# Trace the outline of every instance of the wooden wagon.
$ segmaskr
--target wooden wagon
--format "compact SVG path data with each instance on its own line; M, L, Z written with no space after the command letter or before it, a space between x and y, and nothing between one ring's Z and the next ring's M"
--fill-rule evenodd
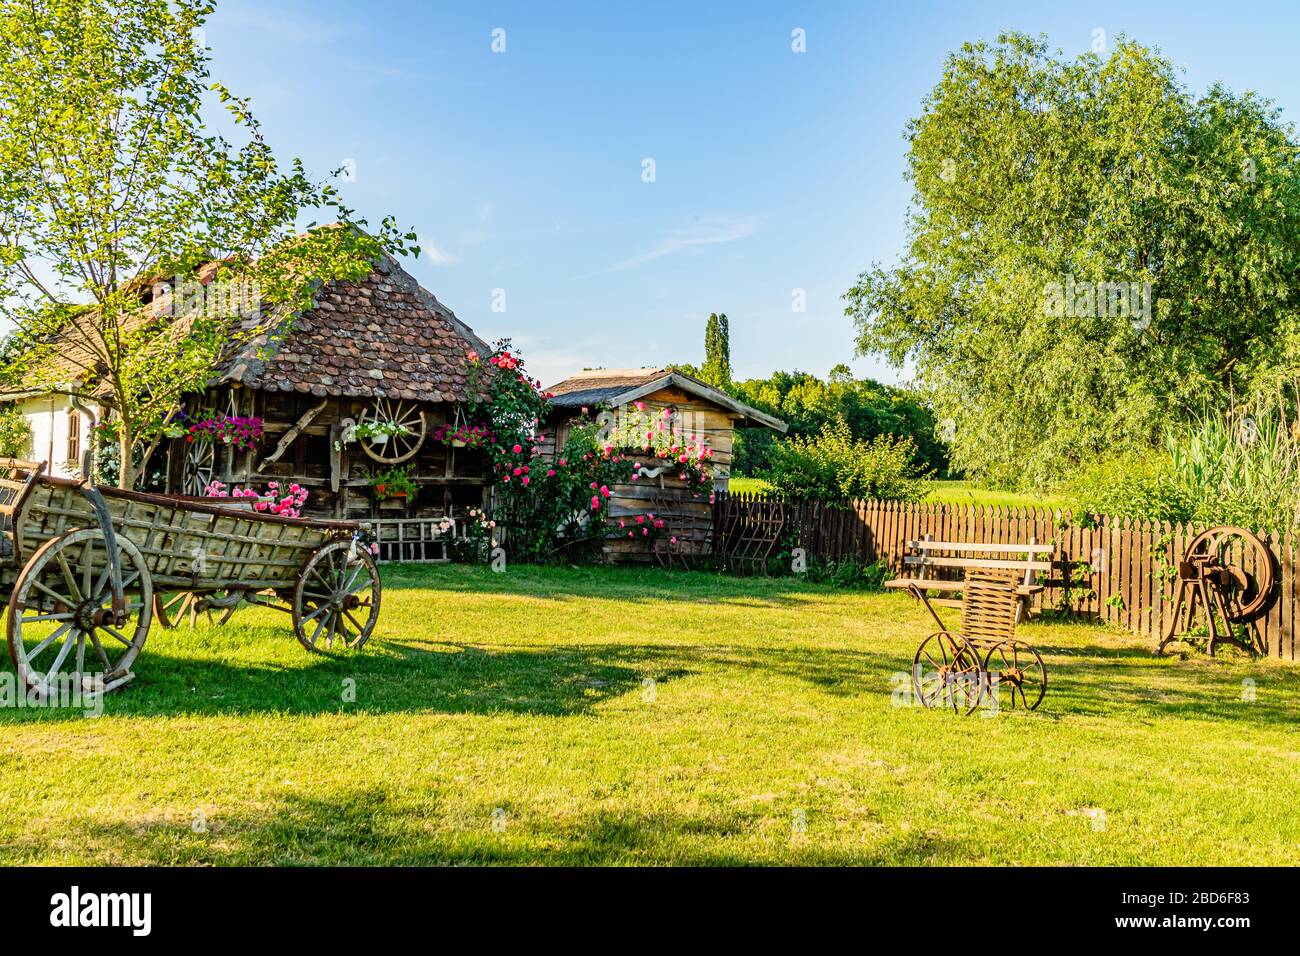
M45 475L45 464L0 458L0 600L7 598L6 633L11 658L24 685L43 696L69 684L83 694L110 691L133 679L131 668L155 619L156 595L182 594L226 608L242 601L288 612L297 638L310 651L361 647L373 632L380 611L381 585L377 568L356 522L292 518L261 513L223 499L202 499L119 490Z

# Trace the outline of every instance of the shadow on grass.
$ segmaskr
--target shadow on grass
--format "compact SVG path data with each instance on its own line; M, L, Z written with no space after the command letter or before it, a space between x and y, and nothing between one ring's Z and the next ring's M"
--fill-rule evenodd
M77 862L120 858L124 852L135 863L183 865L523 865L607 865L653 863L732 866L761 864L864 865L950 862L963 856L959 846L918 830L871 848L848 849L818 845L814 829L802 844L791 841L788 817L782 812L717 808L702 816L680 811L639 812L598 806L560 819L508 801L499 807L482 804L448 816L438 808L457 805L458 794L433 792L426 803L412 804L409 796L373 786L316 797L298 793L279 794L265 810L230 812L219 806L205 807L207 832L193 833L189 811L136 823L87 818L69 823L69 831L85 835L76 846ZM14 865L50 852L43 836L16 840L0 851L0 861Z

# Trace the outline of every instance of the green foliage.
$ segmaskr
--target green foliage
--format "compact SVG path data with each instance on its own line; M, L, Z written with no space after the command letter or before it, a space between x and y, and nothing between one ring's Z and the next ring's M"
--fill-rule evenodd
M378 499L405 496L413 498L418 491L418 483L413 479L412 470L409 466L395 465L388 468L373 470L368 481Z
M948 58L941 78L908 128L908 175L915 193L908 248L897 267L866 270L846 296L861 352L880 353L896 364L911 361L940 421L952 423L952 463L971 476L1005 486L1046 485L1098 456L1153 447L1165 426L1227 396L1266 389L1300 363L1300 187L1293 130L1267 100L1214 87L1198 98L1179 84L1173 64L1148 47L1122 40L1109 57L1060 58L1041 41L1012 33L991 44L967 44ZM1150 286L1150 319L1099 306L1093 282ZM1080 295L1053 303L1052 287L1077 282Z
M775 443L772 468L761 476L771 485L776 493L784 496L813 498L831 501L856 498L873 498L906 501L922 501L927 491L927 474L915 461L915 447L911 439L882 434L869 441L855 439L846 422L841 418L823 427L815 438L798 436Z
M855 557L848 557L843 559L811 563L804 575L805 580L814 583L823 583L839 589L880 590L891 576L889 565L883 558L868 564Z
M314 282L363 277L380 254L414 251L413 237L385 218L373 236L342 202L335 186L310 179L297 159L282 167L245 102L209 76L210 52L197 41L214 4L206 0L0 0L0 223L0 289L18 344L6 350L6 375L34 387L67 386L85 392L95 386L120 422L121 485L132 485L139 465L147 462L182 395L204 388L216 358L235 336L251 340L310 303ZM253 291L247 315L226 307L202 312L182 306L180 287L160 293L160 283L178 277L191 286L197 266L220 262L208 289L240 287ZM215 92L238 142L212 129L204 104ZM310 212L322 212L340 225L299 234L299 222ZM50 363L56 336L60 363Z
M1295 529L1300 511L1300 434L1276 411L1260 410L1253 414L1201 415L1185 426L1168 428L1163 451L1110 457L1085 470L1071 485L1070 506L1076 513L1103 514L1199 524L1235 524L1257 529L1283 531Z
M23 458L27 454L30 431L25 418L15 408L0 406L0 457Z
M729 324L726 314L711 313L706 326L705 339L705 362L700 372L700 379L718 388L726 389L731 383L732 372L730 355Z
M1082 470L1070 485L1066 496L1068 509L1078 517L1106 515L1175 522L1187 521L1191 514L1192 505L1181 488L1174 482L1167 457L1155 452L1129 452L1098 461Z
M789 436L812 437L839 418L846 421L855 439L866 440L888 434L910 437L915 444L918 463L939 473L947 471L948 462L945 447L936 435L933 415L911 391L884 385L869 379L854 379L847 365L837 365L826 381L804 372L777 372L768 378L736 382L728 391L741 401L780 418L790 426ZM776 435L768 428L737 430L733 469L737 474L754 475L772 468Z
M576 423L554 462L541 456L541 436L537 432L548 401L539 381L528 377L521 355L511 352L509 339L499 341L490 357L471 356L471 390L481 392L483 397L467 409L471 420L486 423L495 440L487 447L494 487L495 506L491 516L511 561L540 562L577 557L604 538L611 485L630 476L631 466L623 456L606 447L600 437L602 428L595 420Z

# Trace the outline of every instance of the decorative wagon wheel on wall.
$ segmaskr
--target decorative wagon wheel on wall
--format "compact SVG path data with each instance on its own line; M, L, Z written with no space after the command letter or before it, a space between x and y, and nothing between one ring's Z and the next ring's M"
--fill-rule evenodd
M425 441L427 430L424 412L416 402L392 401L386 398L379 398L363 413L360 425L393 423L404 430L393 436L366 436L358 439L363 451L373 460L386 464L399 464L413 458Z
M377 622L381 600L381 583L377 567L369 551L355 542L340 540L325 545L314 552L303 567L293 591L291 611L296 638L310 651L332 650L336 639L349 649L360 648L369 638Z
M144 644L152 619L152 581L143 555L129 539L117 538L121 570L120 610L115 600L107 541L99 529L81 527L42 544L19 574L10 599L7 632L8 646L20 679L44 698L58 692L61 681L65 691L96 694L113 690L131 680L130 668ZM102 676L102 686L93 680Z
M202 496L216 476L217 452L215 445L211 442L195 440L186 444L182 475L182 493L187 495Z

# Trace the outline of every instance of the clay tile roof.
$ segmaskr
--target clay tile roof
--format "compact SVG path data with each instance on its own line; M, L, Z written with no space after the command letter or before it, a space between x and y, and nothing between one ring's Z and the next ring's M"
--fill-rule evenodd
M295 391L316 396L389 397L432 402L456 402L468 400L467 355L473 350L486 357L492 349L392 259L387 257L361 283L341 282L326 284L316 295L316 307L286 322L223 363L216 380L271 391Z

